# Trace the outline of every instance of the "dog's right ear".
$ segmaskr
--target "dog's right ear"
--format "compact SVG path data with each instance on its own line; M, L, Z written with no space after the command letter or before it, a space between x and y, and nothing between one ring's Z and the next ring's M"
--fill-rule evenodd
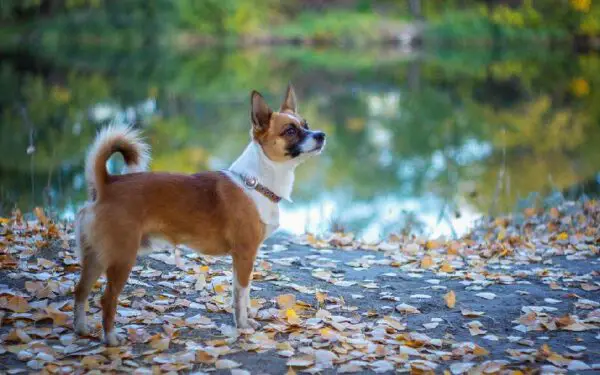
M251 116L253 127L258 130L264 130L268 128L271 117L273 111L269 107L262 95L258 92L254 90L251 94Z

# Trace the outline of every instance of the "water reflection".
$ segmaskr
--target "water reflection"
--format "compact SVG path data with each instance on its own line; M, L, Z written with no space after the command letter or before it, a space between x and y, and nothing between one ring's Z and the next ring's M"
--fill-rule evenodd
M600 58L538 51L508 51L493 56L484 50L425 52L407 57L406 52L373 50L353 51L299 49L176 52L170 51L120 51L100 56L93 49L67 47L50 50L43 48L4 53L0 68L0 83L5 89L0 95L0 145L5 154L0 160L0 213L6 215L16 204L25 211L37 205L51 206L63 218L70 218L85 196L82 167L84 153L98 127L110 121L134 123L143 129L153 147L152 169L187 172L224 168L237 157L248 141L248 93L252 87L264 92L271 105L277 105L289 79L296 83L302 115L315 127L329 133L327 152L299 167L292 205L283 204L282 228L295 233L333 229L354 231L372 241L389 232L407 232L440 235L460 235L483 213L505 213L521 205L531 205L532 191L544 196L555 190L576 196L597 194L600 153L600 109L596 104L600 98ZM113 160L110 168L118 171L119 161Z

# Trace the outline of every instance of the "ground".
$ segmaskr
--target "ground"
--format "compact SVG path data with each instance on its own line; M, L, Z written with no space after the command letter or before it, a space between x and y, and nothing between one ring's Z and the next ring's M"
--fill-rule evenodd
M395 235L378 244L363 244L346 233L319 238L311 236L293 237L281 233L266 242L257 261L252 291L254 312L262 327L255 332L238 333L233 327L230 305L230 258L203 258L185 250L157 252L140 259L120 300L118 324L126 342L119 348L106 348L100 341L99 299L104 281L98 281L88 314L93 331L90 337L78 338L72 332L72 289L80 271L73 253L71 226L53 224L38 210L38 220L27 225L18 217L1 221L0 259L1 372L128 372L149 373L170 372L233 374L336 373L390 373L408 371L415 373L504 373L600 371L599 226L600 209L594 201L583 204L569 203L547 211L529 210L519 217L489 220L460 240L429 240Z

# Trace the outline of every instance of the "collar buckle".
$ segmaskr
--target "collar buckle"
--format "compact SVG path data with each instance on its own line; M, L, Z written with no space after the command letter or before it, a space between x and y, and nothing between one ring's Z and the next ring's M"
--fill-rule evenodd
M245 186L250 189L255 189L258 185L258 181L256 177L250 176L243 176L242 178Z
M240 178L243 184L247 189L256 191L271 201L276 204L280 202L282 198L269 189L263 185L259 183L258 178L254 177L255 176L250 176L229 170L229 171Z

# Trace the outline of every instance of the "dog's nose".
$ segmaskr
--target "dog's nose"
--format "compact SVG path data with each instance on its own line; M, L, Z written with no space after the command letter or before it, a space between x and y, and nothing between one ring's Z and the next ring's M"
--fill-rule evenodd
M326 136L325 133L321 132L316 132L313 136L315 140L319 142L319 143L323 143L325 139Z

